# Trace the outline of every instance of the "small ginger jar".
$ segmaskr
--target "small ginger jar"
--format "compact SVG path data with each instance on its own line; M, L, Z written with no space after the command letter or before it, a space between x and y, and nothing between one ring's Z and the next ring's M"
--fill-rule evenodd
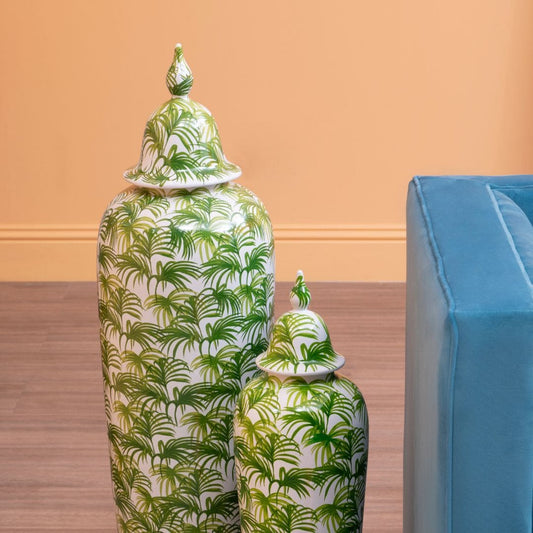
M296 284L291 293L293 310L282 315L274 325L268 349L257 360L257 366L265 372L246 385L238 398L235 415L235 452L242 532L247 533L267 532L272 533L302 532L354 533L362 531L368 448L368 418L364 399L360 391L350 380L334 373L344 365L344 358L333 350L328 330L322 318L308 309L310 294L303 279L303 274L299 272Z
M263 203L250 191L232 181L240 175L240 169L224 157L216 123L208 110L188 97L194 79L178 44L166 80L172 97L154 112L146 125L139 164L124 174L131 186L113 199L102 217L98 242L98 281L101 348L112 479L119 532L175 533L188 531L236 533L240 531L233 448L233 413L237 396L247 381L256 373L255 358L266 349L273 318L274 258L272 227Z

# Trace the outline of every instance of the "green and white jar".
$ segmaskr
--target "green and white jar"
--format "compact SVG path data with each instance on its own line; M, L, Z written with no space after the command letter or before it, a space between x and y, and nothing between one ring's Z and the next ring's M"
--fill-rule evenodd
M308 310L310 294L299 271L297 283L290 295L294 310L282 315L274 326L268 350L256 362L264 373L247 384L238 399L235 416L235 449L242 532L247 533L278 533L301 532L355 533L362 531L368 448L368 417L363 395L351 381L333 373L344 364L344 358L333 350L326 325L320 316Z
M246 188L229 182L240 175L240 169L224 158L216 124L208 110L187 97L193 80L179 44L166 81L172 97L148 119L139 164L124 175L133 185L113 199L103 217L99 231L98 250L99 313L101 324L101 346L112 477L119 532L240 532L233 449L233 415L236 398L247 381L256 373L255 358L266 349L273 318L274 266L273 234L269 217L261 201Z

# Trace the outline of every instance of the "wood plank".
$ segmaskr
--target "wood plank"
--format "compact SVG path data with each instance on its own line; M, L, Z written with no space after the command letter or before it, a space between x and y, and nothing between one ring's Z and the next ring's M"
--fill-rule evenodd
M96 289L94 283L0 283L0 532L48 533L52 532L89 533L109 533L116 532L108 461L98 340ZM312 309L322 315L328 324L335 348L346 357L346 365L342 372L358 384L367 399L370 422L370 451L364 533L400 533L402 529L402 455L404 372L404 283L308 283L313 295ZM289 309L288 293L292 284L278 283L276 297L276 316Z

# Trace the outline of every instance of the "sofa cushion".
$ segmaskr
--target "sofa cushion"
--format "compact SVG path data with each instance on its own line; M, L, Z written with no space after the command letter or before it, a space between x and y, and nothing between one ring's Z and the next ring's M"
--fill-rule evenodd
M506 194L500 190L494 189L492 193L496 202L497 208L500 212L509 241L518 263L523 269L530 284L533 279L533 226L530 220L523 210Z

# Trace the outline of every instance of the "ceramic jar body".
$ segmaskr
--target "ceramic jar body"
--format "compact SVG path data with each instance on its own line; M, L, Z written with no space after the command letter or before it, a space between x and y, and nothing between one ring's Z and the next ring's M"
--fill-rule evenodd
M302 532L354 533L362 530L368 444L368 420L365 402L358 388L349 380L331 373L320 378L276 376L265 374L249 382L238 399L235 418L235 453L242 531L246 533L266 532L273 533Z
M244 187L229 183L211 187L165 191L132 187L119 194L108 207L101 222L98 247L99 308L106 408L113 484L119 528L121 532L239 531L232 434L233 412L238 392L256 371L254 358L265 350L271 326L274 283L273 239L270 221L262 203Z

